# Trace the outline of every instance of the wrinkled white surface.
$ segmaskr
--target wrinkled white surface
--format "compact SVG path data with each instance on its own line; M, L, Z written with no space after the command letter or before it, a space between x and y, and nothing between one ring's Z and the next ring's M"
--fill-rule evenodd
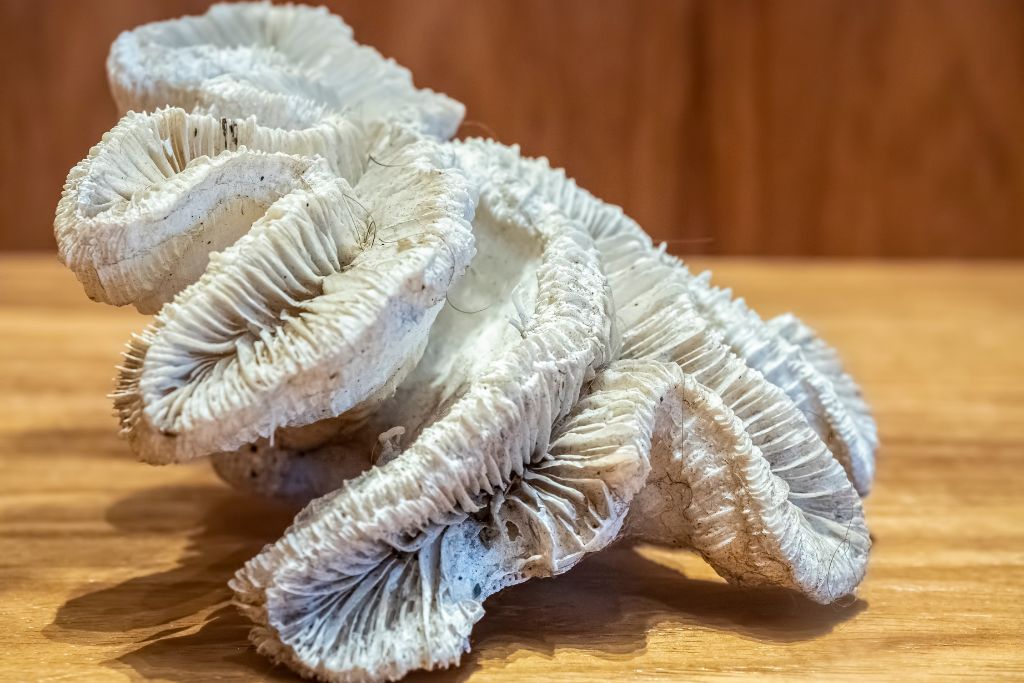
M329 110L360 121L401 120L432 136L447 138L454 134L463 116L464 106L444 95L414 87L410 72L370 47L357 44L348 25L324 8L256 2L213 4L204 15L148 24L123 33L114 41L106 64L111 91L121 111L151 110L168 105L200 109L222 116L257 115L265 125L279 127L306 127Z
M449 404L435 421L425 426L402 453L343 485L338 491L311 503L284 537L245 566L233 584L240 604L259 626L252 635L260 650L298 670L337 681L394 678L413 668L454 661L465 648L465 635L479 616L479 607L454 606L434 626L407 619L419 608L401 603L418 597L432 604L435 597L419 593L432 587L408 578L408 592L392 596L400 602L377 604L362 592L390 571L390 553L416 541L420 531L479 510L489 495L506 488L550 448L552 428L569 413L593 370L610 360L611 320L610 296L591 240L578 226L541 203L520 204L499 184L483 187L478 213L510 233L519 232L538 241L539 263L526 277L535 280L535 294L520 328L503 318L499 323L514 332L458 386L442 389L441 402ZM464 330L458 337L432 335L430 343L440 347L426 363L441 369L461 353ZM325 612L317 622L311 595L353 596L351 606ZM464 563L456 571L476 571L471 564ZM394 626L394 618L409 628Z
M140 457L151 462L173 462L235 449L259 439L272 437L277 429L334 417L375 400L414 366L450 286L463 274L474 249L468 221L474 205L465 177L450 167L450 154L428 139L406 144L401 140L389 154L391 165L369 164L354 186L329 172L322 158L285 157L308 170L295 190L278 199L233 246L212 255L204 275L161 309L153 324L130 344L115 396L123 431Z
M289 131L263 127L253 117L238 120L188 114L181 109L165 108L150 114L127 114L69 174L57 211L55 230L61 258L81 280L90 298L115 305L134 304L141 312L153 313L204 272L209 253L231 246L272 203L291 191L303 187L308 161L294 157L324 156L331 171L351 183L357 183L367 162L371 137L352 122L336 116L327 117L305 129ZM280 152L258 155L245 152Z
M647 267L659 269L661 283L685 290L700 316L732 351L777 386L795 402L847 472L859 492L868 493L874 470L874 452L877 447L876 429L858 389L836 360L833 352L806 327L794 319L794 329L788 336L783 326L767 324L740 299L732 299L730 291L712 287L709 274L693 277L682 262L654 246L644 231L617 206L605 204L577 186L561 169L551 169L546 160L521 157L516 146L506 146L491 140L474 139L454 142L459 165L472 177L488 177L496 173L519 177L525 186L586 226L606 261L613 255L620 262L623 273L613 285L618 310L629 310L623 295L632 286L628 268L641 275Z
M830 348L792 315L765 322L743 302L656 247L635 221L576 186L563 172L489 139L446 143L462 118L462 105L414 86L408 71L353 41L348 27L322 9L245 3L213 6L205 16L147 25L118 37L107 64L112 88L121 108L188 107L126 117L71 173L54 222L63 257L95 299L159 312L154 324L131 343L115 397L124 432L142 459L165 463L211 454L219 475L241 489L310 502L284 536L244 566L232 583L239 607L256 623L250 637L262 652L307 676L333 681L393 680L412 670L458 663L487 596L514 583L565 572L589 554L622 537L694 548L723 576L739 585L787 587L825 604L854 591L864 576L870 543L861 504L873 477L877 430L859 390Z

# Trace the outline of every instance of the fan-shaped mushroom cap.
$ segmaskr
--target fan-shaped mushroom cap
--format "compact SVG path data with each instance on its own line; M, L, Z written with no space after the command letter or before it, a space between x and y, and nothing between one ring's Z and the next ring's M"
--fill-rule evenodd
M474 314L449 307L435 326L422 364L395 397L393 413L384 409L373 416L383 420L400 416L398 424L408 425L412 444L327 496L310 504L283 538L245 566L234 583L240 600L263 627L252 634L265 651L301 670L334 680L374 680L394 677L411 668L458 657L478 609L452 605L438 624L422 622L415 615L432 604L438 545L416 539L422 530L448 523L478 509L489 494L506 488L526 467L549 451L553 426L569 413L594 368L608 361L612 330L609 295L591 239L576 224L538 202L519 204L520 194L506 192L507 183L484 186L476 217L482 253L491 256L475 263L468 277L493 282L491 314L473 323ZM423 593L421 603L389 602L386 610L374 608L380 594L401 586L403 597ZM386 560L394 550L407 548L426 552L403 569ZM422 625L421 637L395 632L392 620ZM533 285L518 303L509 281ZM529 241L537 243L537 258L521 258L531 253ZM521 254L504 267L501 262L517 252ZM509 318L517 309L522 319Z
M267 3L228 3L214 5L203 15L153 23L122 33L112 45L107 67L111 90L121 111L154 109L169 104L189 109L198 106L227 117L241 105L259 107L242 111L256 115L262 122L285 127L294 120L309 126L308 115L319 107L363 120L400 119L431 135L446 139L455 133L464 113L462 104L430 90L414 88L410 72L370 47L357 45L348 26L325 9L296 5L274 5Z
M302 183L275 201L236 244L212 256L204 275L162 308L152 325L130 345L114 399L125 433L139 457L157 463L183 460L239 447L273 435L278 428L314 423L380 400L417 361L449 287L462 275L474 251L469 223L474 203L465 176L450 168L452 155L437 143L423 139L390 152L387 164L371 164L353 187L330 172L323 160L246 152L249 156L271 156L305 168Z
M170 107L150 114L128 113L69 174L56 214L55 231L62 260L75 272L90 298L117 305L134 304L141 312L152 313L205 271L209 253L230 246L275 201L294 189L307 186L308 161L300 157L323 156L333 172L356 184L367 164L372 138L364 130L339 116L328 117L307 129L291 131L262 127L254 118L235 120L187 113ZM252 154L255 150L282 154Z
M834 381L844 373L824 372L807 359L798 345L791 343L774 328L763 321L740 300L733 300L729 291L711 287L708 276L694 277L680 261L655 248L647 234L618 207L606 204L579 187L560 169L551 169L546 159L522 158L517 147L509 147L490 140L473 139L453 142L460 164L470 177L483 178L499 173L517 177L534 192L586 226L607 264L613 249L624 266L611 281L618 311L628 305L622 293L630 290L633 273L644 274L638 262L665 266L658 271L690 293L701 317L705 319L733 352L775 384L800 407L809 422L827 441L830 448L860 492L865 493L870 489L875 445L874 426L869 414L850 401L839 399Z

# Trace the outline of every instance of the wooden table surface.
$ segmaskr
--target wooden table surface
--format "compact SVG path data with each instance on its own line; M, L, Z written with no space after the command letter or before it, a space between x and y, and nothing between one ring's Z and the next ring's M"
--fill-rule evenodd
M784 593L746 591L727 586L693 555L650 547L616 548L594 556L566 576L515 587L490 600L461 669L413 676L409 680L559 680L763 678L880 679L1024 677L1024 264L901 264L701 260L767 316L792 309L839 347L877 412L882 441L876 487L866 506L875 544L867 579L855 600L823 608ZM254 653L246 643L247 624L228 603L227 578L265 543L277 539L293 511L230 492L204 464L158 468L136 463L118 437L107 394L123 341L146 320L135 312L89 303L71 275L47 257L0 257L0 680L118 681L298 680Z

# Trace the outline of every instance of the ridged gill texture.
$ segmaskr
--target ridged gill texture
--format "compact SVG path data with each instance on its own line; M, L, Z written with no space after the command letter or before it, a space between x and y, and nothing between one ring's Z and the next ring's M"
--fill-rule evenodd
M69 174L54 222L61 257L94 300L157 314L129 344L113 396L122 432L136 456L155 465L210 457L219 476L237 489L305 504L289 529L237 572L231 583L238 608L254 622L250 638L260 652L305 676L333 682L383 681L460 662L487 597L511 585L568 571L585 557L622 538L693 549L729 581L743 586L784 588L824 604L852 594L865 576L871 543L860 500L870 489L879 434L866 403L833 349L791 314L765 321L743 301L656 246L635 221L577 186L564 172L492 140L449 141L464 114L462 104L414 85L409 71L354 41L349 27L323 9L265 3L214 4L205 15L151 24L120 34L106 64L112 91L125 116Z
M324 8L251 2L215 4L203 15L153 23L122 33L113 44L106 66L113 96L121 111L152 110L169 104L190 109L197 107L229 117L228 109L258 115L265 124L283 128L296 122L303 126L329 111L362 121L397 119L437 138L451 137L463 118L463 105L439 93L414 87L410 72L370 47L357 44L348 25Z
M234 449L272 435L281 427L304 425L352 410L414 367L449 287L462 275L472 255L473 243L467 219L472 215L472 199L462 174L442 167L449 155L435 143L424 140L404 146L390 156L393 164L369 166L354 187L328 171L322 160L305 157L288 158L308 166L301 186L275 202L244 236L223 252L212 255L205 274L162 308L152 325L130 343L114 397L123 431L141 458L153 462L174 462Z
M288 131L261 126L254 117L230 120L166 107L150 114L129 113L70 171L56 214L55 231L61 260L74 271L91 299L117 305L133 304L142 312L153 313L204 272L209 254L232 245L275 200L301 185L309 162L292 157L325 156L331 172L356 184L367 162L369 137L351 121L335 116L325 118L307 128ZM273 152L282 154L254 154L250 152Z

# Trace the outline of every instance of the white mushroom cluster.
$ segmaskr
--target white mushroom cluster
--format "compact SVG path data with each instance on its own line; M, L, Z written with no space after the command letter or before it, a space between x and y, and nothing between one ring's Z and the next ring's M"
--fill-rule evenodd
M382 681L459 662L488 596L517 582L564 573L588 554L625 538L694 549L728 580L740 585L785 587L825 604L856 591L871 547L860 498L869 491L878 436L867 406L833 351L792 315L765 322L744 303L659 248L632 219L581 189L561 171L489 139L452 140L464 107L443 95L414 87L409 71L354 41L349 27L320 7L245 3L213 6L205 15L143 26L116 39L107 65L114 97L126 115L70 173L54 221L61 257L94 300L156 314L150 325L130 342L113 397L123 434L142 461L163 464L209 456L220 477L237 488L306 504L284 536L247 563L231 581L236 603L254 623L250 638L260 651L304 675L327 681Z

